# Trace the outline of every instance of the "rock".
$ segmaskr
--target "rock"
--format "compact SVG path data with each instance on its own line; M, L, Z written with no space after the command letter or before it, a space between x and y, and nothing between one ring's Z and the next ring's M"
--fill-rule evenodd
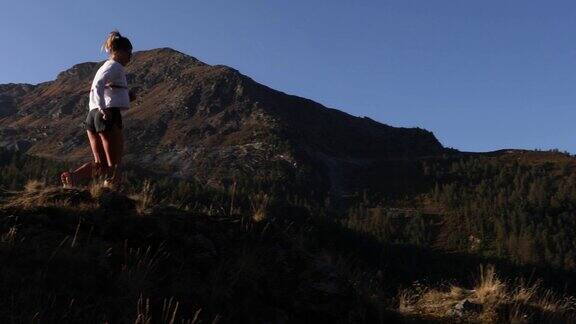
M484 307L480 304L472 302L468 299L464 299L455 304L452 308L447 311L447 316L452 316L461 317L467 314L477 314L481 312L483 308Z

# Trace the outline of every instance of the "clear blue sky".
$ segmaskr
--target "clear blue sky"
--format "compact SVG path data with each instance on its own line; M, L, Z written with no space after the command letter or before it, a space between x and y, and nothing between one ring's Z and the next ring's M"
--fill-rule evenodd
M467 151L484 151L505 148L557 148L576 153L575 129L576 117L576 1L476 0L273 1L250 1L80 1L76 0L40 1L19 0L0 3L0 83L17 82L36 83L54 79L57 73L77 63L104 59L98 48L108 32L116 27L131 39L137 50L168 46L196 57L209 64L226 64L262 83L285 92L302 96L358 116L366 116L394 126L419 126L433 131L444 145Z

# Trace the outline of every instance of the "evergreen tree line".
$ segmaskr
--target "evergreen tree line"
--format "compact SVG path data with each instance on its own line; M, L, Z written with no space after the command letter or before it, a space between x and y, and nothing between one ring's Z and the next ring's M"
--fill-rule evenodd
M568 161L532 163L515 161L511 162L497 158L479 157L471 157L445 164L424 165L429 177L435 180L436 184L427 197L446 211L446 219L440 244L447 248L474 251L489 256L508 258L521 264L536 264L550 266L567 270L576 270L576 172L573 163Z

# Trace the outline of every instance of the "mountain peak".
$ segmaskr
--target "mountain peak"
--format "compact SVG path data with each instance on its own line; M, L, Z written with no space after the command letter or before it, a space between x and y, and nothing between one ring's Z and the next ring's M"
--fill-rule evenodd
M161 48L156 48L147 50L143 50L134 52L133 61L129 64L133 65L139 61L153 60L157 62L163 61L165 63L172 63L172 61L179 64L186 63L200 66L203 65L208 65L194 57L181 52L176 50L169 47L163 47Z
M171 48L164 47L135 52L132 60L126 69L129 85L137 93L137 99L125 114L126 148L125 161L140 164L144 167L183 177L191 177L219 185L239 176L264 179L299 179L311 188L332 189L341 192L348 190L351 175L361 169L385 159L414 159L419 157L442 154L445 150L432 133L421 129L392 127L367 118L360 118L307 99L281 92L258 83L234 69L224 65L209 65L193 57ZM9 146L18 143L18 147L25 147L29 153L56 159L78 160L91 157L82 122L88 109L88 94L93 77L102 62L80 63L59 74L56 80L29 88L6 87L0 106L0 145Z

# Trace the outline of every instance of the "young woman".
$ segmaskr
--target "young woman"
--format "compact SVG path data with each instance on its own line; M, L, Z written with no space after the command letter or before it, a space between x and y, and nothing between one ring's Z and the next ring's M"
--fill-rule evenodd
M93 162L86 163L74 171L62 172L61 179L64 187L71 187L76 185L78 181L92 177L103 177L105 186L118 186L120 178L120 164L122 159L123 149L122 119L121 111L128 109L134 97L128 88L124 67L129 63L132 55L132 45L128 38L124 37L117 31L112 31L101 48L109 54L109 58L98 70L93 80L90 92L89 111L84 123L94 158Z

